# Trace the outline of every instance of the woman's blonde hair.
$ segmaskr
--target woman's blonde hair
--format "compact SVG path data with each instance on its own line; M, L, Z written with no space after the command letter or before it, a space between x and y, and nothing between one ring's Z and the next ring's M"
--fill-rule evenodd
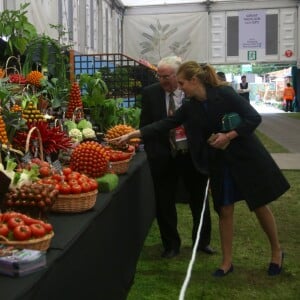
M190 80L194 77L198 78L198 79L201 83L215 87L215 86L226 85L227 85L227 83L220 80L216 72L216 71L211 65L207 64L200 64L195 61L187 61L180 66L177 72L177 75L182 75L186 80Z

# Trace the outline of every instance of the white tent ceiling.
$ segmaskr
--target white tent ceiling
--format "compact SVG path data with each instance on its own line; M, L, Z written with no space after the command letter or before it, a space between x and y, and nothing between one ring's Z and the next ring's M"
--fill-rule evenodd
M206 0L120 0L124 5L125 6L137 6L156 5L175 4L180 4L195 3L206 2Z

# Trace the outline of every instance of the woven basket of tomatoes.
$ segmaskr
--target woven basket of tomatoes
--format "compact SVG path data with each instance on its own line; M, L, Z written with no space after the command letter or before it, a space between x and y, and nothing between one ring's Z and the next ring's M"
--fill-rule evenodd
M92 209L95 205L98 193L98 185L97 181L93 178L91 178L86 175L76 171L74 171L69 167L64 167L62 171L63 173L63 181L59 180L56 184L59 191L58 197L55 202L51 208L51 211L55 212L70 213L77 213L86 211ZM57 177L57 175L53 175L53 177Z
M125 174L128 170L130 161L132 157L132 153L120 151L118 150L111 150L107 153L109 153L109 168L110 172L117 174Z
M95 190L90 192L77 194L72 194L68 195L64 194L59 195L57 200L54 204L51 209L53 212L70 213L76 213L83 212L89 210L93 208L96 202L98 192L99 191Z
M9 211L4 213L0 213L0 244L12 246L19 248L38 250L42 251L46 251L50 247L51 241L54 235L53 229L52 225L41 220L30 217L28 215L20 213L13 211Z

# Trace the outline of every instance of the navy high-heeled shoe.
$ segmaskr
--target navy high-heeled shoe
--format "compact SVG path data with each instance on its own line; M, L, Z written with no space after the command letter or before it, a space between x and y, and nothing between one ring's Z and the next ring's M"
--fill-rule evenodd
M281 258L281 265L271 262L269 265L268 270L268 275L271 276L275 276L280 274L282 270L283 266L284 257L284 253L282 251Z
M222 269L217 269L212 275L215 277L223 277L227 275L232 272L233 272L234 268L232 264L231 265L227 272L226 272Z

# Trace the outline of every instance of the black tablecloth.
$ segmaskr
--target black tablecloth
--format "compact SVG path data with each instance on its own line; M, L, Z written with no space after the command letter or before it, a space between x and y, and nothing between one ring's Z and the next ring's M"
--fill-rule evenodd
M112 193L101 193L98 197L95 207L88 212L75 214L49 214L49 221L54 225L55 235L47 252L47 260L48 268L21 278L12 278L0 275L0 297L7 300L16 299L25 300L29 299L43 300L47 299L52 300L68 299L77 300L88 299L119 300L125 299L133 281L138 258L147 234L155 215L155 206L152 182L148 165L146 161L145 153L141 152L136 154L131 162L127 174L121 175L118 187Z

